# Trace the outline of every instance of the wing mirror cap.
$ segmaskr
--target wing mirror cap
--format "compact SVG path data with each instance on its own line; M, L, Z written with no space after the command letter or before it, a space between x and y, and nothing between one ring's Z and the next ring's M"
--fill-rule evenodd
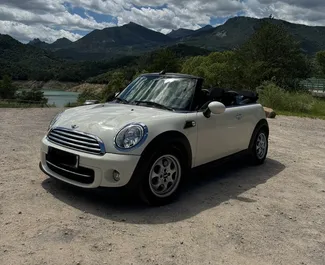
M209 104L207 109L204 113L204 116L208 118L211 116L211 113L217 115L223 114L225 112L226 108L224 104L220 102L216 101L214 101Z
M220 102L216 101L212 102L208 105L209 110L210 108L211 113L215 114L218 115L216 114L221 114L225 112L226 108L224 104Z

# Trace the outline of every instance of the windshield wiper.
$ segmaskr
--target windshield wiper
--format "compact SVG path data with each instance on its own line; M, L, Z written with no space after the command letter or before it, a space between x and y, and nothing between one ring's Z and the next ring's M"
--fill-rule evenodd
M126 100L122 98L116 97L115 96L115 100L119 100L117 101L121 102L125 104L129 104L129 101Z
M155 102L149 101L137 101L133 102L137 104L135 105L144 104L145 104L149 106L153 106L163 109L171 111L174 111L174 109L163 105Z

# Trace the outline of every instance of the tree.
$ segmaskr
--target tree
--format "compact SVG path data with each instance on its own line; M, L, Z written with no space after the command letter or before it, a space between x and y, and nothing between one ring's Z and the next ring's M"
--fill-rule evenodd
M127 82L125 78L125 74L121 71L114 71L116 72L112 72L110 76L110 80L107 87L103 90L102 94L102 98L105 100L113 94L114 94L119 91L120 91L125 88Z
M14 99L16 94L17 88L13 85L11 77L7 76L9 75L4 75L2 80L0 80L0 98L5 99Z
M30 89L32 90L24 91L23 91L17 95L18 101L22 103L39 103L46 104L48 101L48 99L44 97L44 92L38 89Z
M183 63L182 70L183 73L190 74L203 77L205 80L204 87L213 87L215 86L225 88L238 88L240 82L238 78L241 75L238 75L235 62L235 53L227 51L228 52L214 52L207 56L199 56L190 58Z
M283 27L265 21L255 33L243 46L238 52L237 62L244 74L243 77L243 87L254 89L264 81L273 79L279 85L288 89L292 86L292 82L297 79L303 79L309 76L311 69L308 61L302 53L298 44L291 35L288 34Z
M79 104L83 104L86 100L97 100L101 101L102 99L101 95L97 93L93 90L88 88L89 89L84 90L83 92L79 94L78 99L79 100L77 100Z
M140 71L145 70L151 72L159 72L163 70L167 72L178 72L180 67L179 61L176 54L168 48L164 48L150 53L142 56L138 61L138 70Z
M317 53L316 56L316 60L319 68L323 75L325 75L325 51L321 51Z
M167 49L163 49L154 54L153 61L151 68L151 71L159 71L164 70L168 72L178 72L179 68L179 65L178 60L176 56L171 50Z

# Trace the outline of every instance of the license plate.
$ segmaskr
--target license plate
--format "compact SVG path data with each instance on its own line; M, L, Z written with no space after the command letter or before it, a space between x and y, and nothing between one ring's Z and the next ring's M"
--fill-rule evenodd
M47 158L48 161L56 165L61 165L73 168L78 168L79 164L79 156L77 155L66 152L52 147L49 147Z

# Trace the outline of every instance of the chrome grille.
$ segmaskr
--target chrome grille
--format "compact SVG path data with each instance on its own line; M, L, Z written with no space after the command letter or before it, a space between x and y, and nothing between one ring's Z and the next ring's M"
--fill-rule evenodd
M105 153L105 148L103 142L96 136L81 132L64 128L54 128L49 132L47 137L49 141L62 146L72 149L88 153L100 155Z

